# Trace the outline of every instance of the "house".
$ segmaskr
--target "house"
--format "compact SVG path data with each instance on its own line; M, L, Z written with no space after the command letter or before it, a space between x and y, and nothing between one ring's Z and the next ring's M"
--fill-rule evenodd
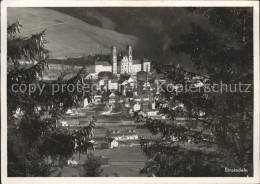
M133 97L137 97L138 96L138 92L137 89L133 89Z
M99 149L108 149L109 147L109 145L107 141L105 140L100 140L102 141L98 141L97 146L96 148Z
M128 107L126 108L130 107L131 102L130 104L130 102L125 102L125 107Z
M136 83L136 82L133 77L132 77L129 75L121 75L119 80L118 83L119 86L123 86L124 88L127 87L127 86L132 88L135 87Z
M62 120L58 120L57 126L67 127L68 125L68 123L66 121Z
M132 108L134 112L139 111L141 108L141 104L138 102L134 103L134 104Z
M153 109L155 110L147 110L146 112L148 117L150 117L158 115L158 112L160 111Z
M109 138L106 140L102 140L98 141L96 145L97 145L96 148L101 149L108 149L115 148L119 147L119 142L113 138Z
M93 73L97 74L102 71L106 71L111 72L112 70L112 66L110 62L102 60L99 60L99 58L96 58L96 60L89 64L89 65L86 70L87 73Z
M139 71L141 72L137 72L137 82L146 82L147 80L148 73L144 71Z
M142 100L140 96L135 96L134 99L134 101L138 102L142 102L140 101Z
M111 92L108 97L109 97L108 102L109 103L115 103L116 102L115 97L115 93Z
M116 103L116 96L114 92L105 92L107 93L103 93L102 96L102 102L105 103L111 103L109 104L113 103Z
M117 127L115 128L108 128L106 134L108 139L109 138L114 138L116 140L133 140L138 139L137 129L134 127Z
M61 59L47 59L49 68L55 70L67 71L69 70L73 71L77 71L83 67L86 63L87 62L85 57L81 55L82 56L68 57Z
M93 95L93 102L96 103L101 103L102 101L102 95L99 93L97 93Z
M111 148L115 148L119 147L119 143L115 138L112 138L108 139L108 147Z
M126 97L124 96L118 96L120 95L116 96L116 103L124 103L126 101Z
M103 115L110 115L113 110L115 107L114 103L109 103L107 102L104 108L104 111L100 114Z
M105 84L105 80L104 79L100 79L98 82L99 87L100 86L104 86Z
M73 113L71 109L68 109L66 113L64 113L68 115Z
M142 101L150 101L150 96L145 94L143 95L141 95Z
M57 125L60 126L58 125L65 126L67 127L68 126L79 126L80 122L79 124L79 119L77 118L65 118L67 119L62 119L58 120Z
M108 89L111 90L117 90L118 88L118 82L117 81L119 80L115 79L111 79L113 80L108 80Z
M83 102L83 107L87 107L89 104L89 99L87 98L85 98Z

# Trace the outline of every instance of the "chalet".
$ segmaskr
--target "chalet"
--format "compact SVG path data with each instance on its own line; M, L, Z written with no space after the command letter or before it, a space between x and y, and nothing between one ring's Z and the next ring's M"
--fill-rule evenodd
M108 141L108 147L111 148L115 148L119 147L119 142L114 138L109 138Z

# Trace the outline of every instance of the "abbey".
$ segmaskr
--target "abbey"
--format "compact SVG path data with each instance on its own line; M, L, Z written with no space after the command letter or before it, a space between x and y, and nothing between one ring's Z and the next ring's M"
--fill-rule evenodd
M121 54L122 53L117 54L117 49L114 45L113 47L112 45L110 58L105 60L101 56L101 59L98 59L94 62L90 64L87 70L89 73L93 73L97 74L102 71L107 71L111 72L115 74L136 74L136 73L141 71L150 72L150 68L151 62L145 58L137 59L133 60L132 48L131 46L127 46L125 53Z

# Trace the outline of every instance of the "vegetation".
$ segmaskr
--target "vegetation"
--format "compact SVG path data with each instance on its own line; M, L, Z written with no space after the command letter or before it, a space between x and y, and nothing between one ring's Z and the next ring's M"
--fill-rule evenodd
M101 176L102 170L101 166L100 157L95 157L92 153L87 155L87 158L83 166L84 171L82 176L87 177L96 177Z
M114 79L118 79L116 78L118 77L111 72L103 71L98 73L98 78L100 79L109 80Z
M61 166L64 160L72 156L73 153L77 151L83 152L92 147L88 141L92 134L94 123L96 119L94 118L90 125L79 131L75 132L70 132L57 127L57 120L70 108L77 105L83 98L89 98L89 94L84 94L77 91L67 91L66 85L72 85L81 84L82 80L80 75L84 68L75 76L67 80L63 80L62 75L55 81L42 81L43 71L48 68L48 63L46 62L49 52L44 46L46 42L45 37L45 31L34 34L30 37L26 38L17 37L16 35L20 30L21 25L18 21L8 26L8 46L7 60L11 67L8 69L7 80L7 88L8 134L8 176L48 176L56 161ZM62 87L53 95L52 87L53 83ZM22 90L13 91L13 85L23 86ZM82 144L83 140L89 144ZM51 157L52 164L48 163ZM20 63L25 61L25 65Z
M141 147L149 159L144 169L150 176L253 176L253 119L252 115L253 109L253 22L252 8L191 8L187 10L204 16L210 21L210 27L206 31L200 26L193 24L191 33L181 35L181 40L180 44L170 46L173 52L183 52L189 54L192 61L199 71L203 71L210 85L223 83L232 85L234 91L234 85L241 83L250 85L249 92L242 92L238 90L231 92L204 92L202 88L197 88L196 92L184 91L176 93L176 90L161 92L166 99L157 103L168 103L167 111L173 121L170 125L158 120L147 120L146 125L153 134L161 133L165 137L165 141L157 141L146 139L141 139ZM159 64L155 64L154 67L157 72L164 75L164 78L171 83L185 85L189 86L191 83L183 79L187 77L201 76L198 74L188 72L179 67L173 66L166 66ZM174 121L178 112L171 107L177 102L180 104L184 104L185 108L177 109L185 114L186 120L181 126ZM225 168L245 168L249 172L243 172L231 173L225 172ZM171 141L166 138L172 136L178 138L178 142ZM197 112L205 112L206 116L201 119ZM214 86L213 90L220 90L220 86ZM162 89L166 89L165 85ZM245 90L245 86L241 89Z

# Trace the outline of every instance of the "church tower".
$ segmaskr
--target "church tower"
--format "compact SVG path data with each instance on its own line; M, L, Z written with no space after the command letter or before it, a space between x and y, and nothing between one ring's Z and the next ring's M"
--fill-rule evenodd
M127 47L128 64L128 73L131 74L132 72L132 67L133 63L132 58L132 48L129 44Z
M117 53L116 48L114 45L112 48L111 58L112 70L113 74L117 74Z

